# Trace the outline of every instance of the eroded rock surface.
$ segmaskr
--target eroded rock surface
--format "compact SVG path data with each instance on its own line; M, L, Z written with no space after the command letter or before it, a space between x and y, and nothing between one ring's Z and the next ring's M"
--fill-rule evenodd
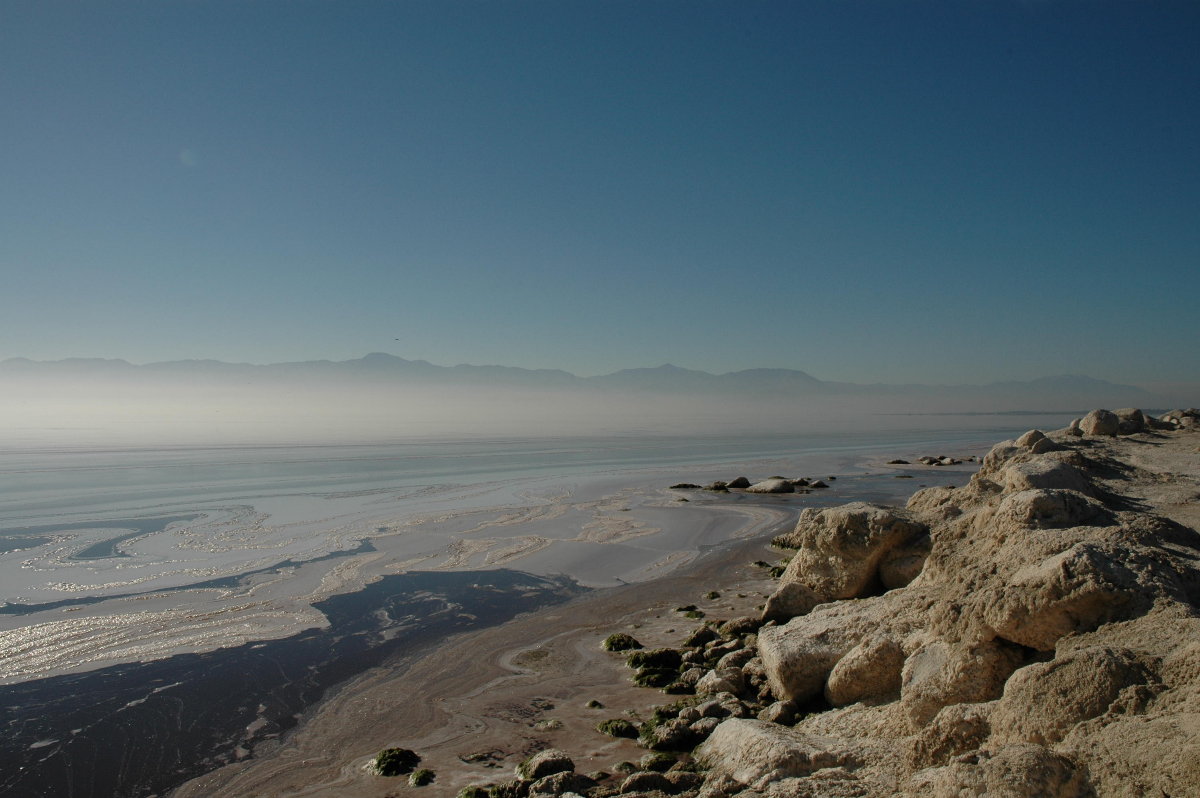
M802 512L794 531L777 539L780 544L797 550L781 578L781 584L797 583L809 588L815 595L825 600L861 597L879 588L879 564L889 552L928 532L925 524L906 517L901 511L863 502L856 502L842 506L818 511L806 509Z

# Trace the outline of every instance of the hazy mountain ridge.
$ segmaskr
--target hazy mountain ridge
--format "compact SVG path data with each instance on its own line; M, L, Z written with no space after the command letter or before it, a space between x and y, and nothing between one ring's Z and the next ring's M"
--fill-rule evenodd
M825 381L797 369L757 368L718 374L666 364L656 367L623 369L606 375L581 377L560 369L531 369L499 365L472 365L438 366L423 360L409 360L385 353L371 353L361 358L343 361L317 360L258 365L206 359L155 362L137 366L122 359L72 358L55 361L38 361L15 357L0 362L0 377L43 376L60 378L117 377L138 380L167 376L202 378L206 381L221 377L267 383L290 379L353 379L373 382L474 383L531 389L568 388L664 393L693 393L775 395L909 395L929 393L938 395L1019 394L1030 392L1053 395L1097 392L1127 394L1131 400L1148 400L1154 395L1139 386L1114 383L1081 375L1053 375L1026 381L1006 381L983 384L934 385L915 383L857 383Z
M825 381L799 370L757 368L718 374L668 365L624 370L586 378L560 370L536 370L495 365L444 366L377 353L347 361L318 360L260 365L209 360L170 361L136 365L123 360L75 359L41 362L19 358L0 361L0 444L73 446L91 442L119 445L129 442L368 441L426 435L486 435L687 434L888 429L897 426L939 427L949 423L938 415L1033 411L1058 414L1040 423L1060 426L1089 407L1162 407L1197 404L1191 390L1162 397L1139 388L1076 375L978 385L865 384Z

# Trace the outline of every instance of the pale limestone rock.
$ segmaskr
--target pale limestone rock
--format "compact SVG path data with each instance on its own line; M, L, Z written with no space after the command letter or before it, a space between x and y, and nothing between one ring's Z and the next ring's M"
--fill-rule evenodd
M696 743L696 733L691 729L689 724L678 718L673 718L659 724L648 731L644 730L641 738L643 743L653 751L668 750L672 751L687 749Z
M1019 649L992 641L971 645L934 641L920 648L905 661L902 674L901 703L914 728L919 728L930 721L942 708L954 704L982 702L998 698L1007 679L1020 664L1023 656Z
M1080 429L1085 435L1096 436L1114 436L1118 434L1120 421L1116 414L1104 409L1097 409L1089 412L1080 422Z
M1065 462L1044 457L1012 464L1003 469L999 476L1006 491L1018 491L1034 489L1062 489L1086 492L1089 488L1088 479L1079 469Z
M796 716L796 707L794 703L790 701L776 701L766 707L758 713L758 719L769 722L786 725L790 725L794 720Z
M991 717L994 741L1035 743L1047 746L1061 741L1077 724L1104 714L1125 688L1145 683L1149 677L1145 667L1131 651L1103 647L1091 647L1064 654L1049 662L1033 664L1017 670L1008 681Z
M841 706L861 701L877 701L900 694L901 674L905 661L905 655L898 642L886 637L876 637L860 642L835 664L828 678L825 690L826 699L832 706Z
M965 703L949 705L940 710L928 724L921 728L911 742L908 754L908 765L913 770L945 764L953 757L978 749L987 738L991 731L990 714L996 702L986 703Z
M1054 451L1060 451L1065 448L1048 438L1042 438L1032 445L1030 448L1031 453L1036 454L1041 454Z
M556 749L546 749L535 754L517 766L517 775L524 779L531 780L536 780L556 773L574 771L574 763L566 752Z
M1103 714L1074 726L1056 749L1087 765L1089 778L1099 796L1152 795L1191 795L1200 781L1200 641L1200 617L1172 620L1158 627L1154 639L1160 647L1176 641L1190 640L1164 658L1157 673L1160 683L1153 686L1135 685L1124 688ZM1153 660L1146 665L1153 671Z
M535 781L529 786L528 798L559 798L571 793L581 794L597 786L597 782L590 777L577 773L568 771L549 775Z
M812 589L798 582L783 582L767 600L762 615L763 620L787 621L795 617L806 614L823 601Z
M793 533L783 537L788 545L798 549L781 578L782 583L798 582L807 586L817 595L828 600L860 597L878 585L878 564L889 551L926 532L927 526L881 506L860 502L818 511L808 508L803 511Z
M916 491L907 503L906 509L916 515L932 522L939 521L946 521L962 516L963 510L959 502L961 492L941 485Z
M932 542L928 534L922 534L885 553L879 564L878 572L881 585L886 591L905 587L920 575L930 551Z
M834 702L854 700L870 668L860 663L877 638L893 639L905 658L900 699L874 698L807 715L779 743L793 753L755 739L729 755L744 781L718 768L700 791L702 797L829 798L845 796L948 795L1072 796L1189 795L1200 781L1200 642L1200 503L1200 476L1195 457L1200 437L1189 429L1173 429L1152 440L1094 436L1081 440L1062 429L1022 447L1011 441L994 447L965 487L919 491L909 502L908 516L929 524L931 551L917 579L875 597L827 602L783 625L762 628L757 644L763 668L775 697L806 703L826 690ZM882 587L885 566L903 547L895 547L877 564ZM725 719L705 746L721 743ZM850 755L845 761L819 759L834 754ZM1171 519L1145 514L1146 506Z
M620 786L620 793L637 793L658 790L664 792L674 792L674 785L664 774L652 771L641 771L629 775Z
M714 729L722 722L722 718L712 717L705 717L696 721L689 723L689 728L699 742L711 734Z
M1131 592L1136 590L1136 579L1112 554L1091 543L1080 543L1057 555L1017 571L1007 584L983 600L983 620L1003 638L1041 651L1051 651L1059 639L1069 633L1089 630L1114 616L1131 599Z
M1005 496L999 506L995 518L1000 521L1007 521L1023 527L1043 529L1064 528L1083 525L1105 525L1113 522L1114 515L1099 502L1075 490L1042 488L1018 491Z
M1015 441L1007 440L995 444L984 457L979 473L982 477L997 473L1007 462L1020 455L1028 453L1025 448L1017 445Z
M724 693L738 694L745 689L745 678L740 668L723 668L711 670L699 679L695 687L697 695Z
M1084 775L1076 770L1070 760L1040 746L1024 744L1005 747L992 754L978 757L976 761L957 762L945 767L923 770L914 775L907 786L905 795L923 798L964 798L970 796L997 798L1086 798L1092 794Z
M712 698L697 705L696 709L703 718L718 718L733 717L738 718L751 717L753 714L746 705L741 702L734 694L727 692L721 692L712 694Z
M716 670L733 669L741 669L752 659L756 656L757 652L753 649L742 648L738 650L730 652L720 657L715 666Z
M1016 445L1027 449L1031 448L1034 444L1046 438L1044 433L1036 429L1032 429L1022 435L1015 441Z
M893 619L886 616L888 609L879 598L848 602L837 602L821 605L808 614L797 618L781 626L762 628L758 640L758 648L772 693L778 698L803 701L823 693L826 679L835 664L866 636L876 634L894 620L905 630L910 629L915 619L905 614Z
M858 767L864 760L864 747L833 738L799 734L783 726L753 719L731 719L722 723L695 752L697 759L742 785L759 790L780 779L809 775L819 770L836 767Z
M704 778L702 774L679 770L680 771L672 770L665 773L664 775L672 787L666 791L671 794L677 794L689 790L697 789L703 782Z
M1126 435L1133 434L1144 431L1148 426L1148 422L1146 417L1140 409L1130 408L1126 408L1113 411L1118 420L1118 427L1117 434L1122 435Z

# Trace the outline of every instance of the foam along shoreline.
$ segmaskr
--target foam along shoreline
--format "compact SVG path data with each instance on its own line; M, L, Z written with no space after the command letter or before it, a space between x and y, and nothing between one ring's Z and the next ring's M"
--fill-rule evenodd
M394 674L378 671L349 687L272 753L204 776L176 795L234 796L262 792L383 797L406 788L369 770L372 753L393 744L417 749L439 776L421 795L447 796L470 784L506 784L517 794L559 795L570 785L594 798L655 788L682 796L896 796L983 794L1071 796L1184 795L1200 781L1200 460L1199 412L1177 415L1187 423L1160 423L1132 412L1095 414L1048 436L1036 430L994 446L966 487L922 489L902 509L856 504L805 513L780 543L796 552L778 583L725 559L665 579L577 600L569 613L549 611L450 644L438 657L469 657L460 673L448 674L431 659ZM677 676L698 694L671 697L631 686L620 656L599 652L598 640L624 628L648 647L670 646L684 659ZM594 729L597 720L623 716L642 726L644 742L678 761L666 777L613 775L619 760L637 761L646 750L631 740L604 737ZM575 773L532 784L512 780L509 766L547 747L566 750ZM712 618L735 618L706 643L680 643L693 629L670 606L691 599ZM714 590L721 598L695 602L702 589ZM901 567L914 556L921 567Z

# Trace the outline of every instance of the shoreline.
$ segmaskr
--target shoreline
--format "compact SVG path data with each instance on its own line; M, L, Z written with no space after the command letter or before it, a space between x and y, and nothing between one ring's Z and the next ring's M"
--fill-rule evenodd
M631 740L608 738L593 731L595 724L636 706L648 717L663 694L632 685L622 658L601 650L600 643L611 631L629 630L650 646L667 643L699 622L672 611L680 603L695 603L727 618L745 614L762 602L775 581L752 560L775 556L770 533L715 550L673 573L649 581L591 591L568 602L525 614L498 626L451 637L397 670L385 665L347 683L318 705L284 741L257 752L252 760L218 769L185 783L171 793L172 798L214 798L257 795L344 796L352 786L353 794L380 798L406 788L402 779L380 779L366 769L383 747L407 747L422 753L422 766L436 771L438 780L419 795L453 795L464 786L507 777L518 762L546 746L582 751L573 741L591 739L588 756L576 757L579 770L596 770L646 753ZM585 705L592 697L604 701L606 708L592 710ZM705 602L702 594L717 589L723 598ZM540 721L560 721L562 728L537 728ZM485 753L476 763L462 758ZM455 662L453 673L446 673L446 662Z
M1193 666L1200 654L1184 630L1195 627L1195 616L1181 613L1200 583L1189 549L1200 551L1199 471L1194 436L1159 432L1147 421L1132 432L1084 432L1074 425L1048 437L1035 430L995 445L964 489L917 490L903 508L871 509L863 504L806 513L781 545L798 550L779 582L750 558L772 558L769 537L727 544L672 575L623 588L603 590L492 628L447 640L443 646L395 671L381 667L345 685L321 704L293 734L252 760L208 773L173 792L173 797L454 795L465 787L507 783L498 794L523 794L531 782L511 782L513 767L535 753L557 749L570 755L566 770L593 774L602 796L658 790L703 795L958 795L963 789L1007 794L1128 795L1135 785L1160 784L1165 795L1195 780L1196 738L1186 730L1200 707ZM760 612L766 597L854 572L853 557L835 536L860 534L846 513L876 512L878 524L924 528L923 567L883 591L864 583L848 596L821 598L780 618ZM648 649L671 648L685 663L706 661L696 693L709 693L675 703L661 692L633 686L622 656L600 650L610 632L632 632ZM596 723L615 718L631 720L652 737L710 723L665 776L643 771L622 783L608 774L650 769L635 741L598 733ZM678 649L696 622L679 611L697 604L710 620L739 620L720 635L741 656L748 687L716 687L731 666L705 660L704 647ZM383 748L412 748L436 775L432 785L412 787L407 780L376 775L370 765ZM1106 679L1123 679L1128 691L1069 676L1056 688L1056 669L1090 668L1099 657ZM533 786L539 795L567 795L597 785L580 774ZM999 605L954 576L960 567L980 573L985 589L1007 591ZM1097 558L1107 545L1115 556L1133 544L1133 571ZM851 559L825 576L819 564L824 545ZM1065 556L1100 575L1081 576L1056 564ZM1146 746L1161 733L1174 737L1158 754ZM962 671L946 657L984 658ZM1046 690L1075 690L1050 703L1039 700ZM1084 591L1058 600L1027 592ZM964 605L992 620L958 619ZM1008 547L1004 558L974 546ZM1117 580L1110 587L1089 587L1088 579ZM721 704L725 721L705 707Z
M729 467L709 464L695 468L672 466L641 470L642 479L654 481L650 485L643 484L638 493L662 511L676 518L665 525L675 533L656 528L649 537L635 536L633 551L642 552L648 557L638 566L646 574L645 565L663 559L661 564L666 572L654 574L645 580L623 586L597 589L585 598L572 603L573 611L592 615L595 629L606 628L614 618L637 613L654 597L662 604L660 618L628 622L629 624L661 621L660 628L684 628L685 621L671 615L666 605L676 593L684 593L688 584L696 585L694 601L722 576L722 572L745 564L729 552L760 546L804 506L825 506L847 500L847 491L862 499L866 493L898 494L908 486L893 482L889 468L882 465L883 452L895 452L892 448L873 446L867 451L842 452L835 455L824 453L804 458L809 464L809 474L841 473L843 478L829 491L817 492L798 501L799 497L754 496L747 494L691 496L691 504L679 504L678 499L687 497L665 487L681 474L690 476L699 473L718 474L727 478L731 476ZM161 690L167 699L182 681L169 674L189 663L217 663L234 661L248 651L280 649L327 634L330 630L323 624L314 624L306 631L274 640L258 638L249 640L233 647L220 647L198 652L183 650L147 662L137 661L78 671L69 671L65 674L0 686L0 691L6 691L12 695L26 694L31 685L34 691L43 687L53 691L64 685L75 686L64 688L66 693L82 692L89 695L97 691L84 685L98 685L115 673L122 674L121 678L134 685L151 685L140 690L127 690L121 700L104 706L95 703L96 717L86 723L68 724L83 730L83 738L99 733L106 745L111 741L94 723L107 720L102 715L120 716L132 723L146 707L149 699L156 700ZM336 701L343 695L355 696L368 687L375 674L371 670L366 674L324 682L325 695L315 702L308 700L296 705L291 698L293 719L267 719L264 714L265 704L258 708L228 705L222 714L212 707L210 729L206 729L206 735L219 734L225 736L217 749L218 759L205 759L204 771L223 773L223 767L239 768L238 764L226 765L241 759L243 764L254 764L272 757L277 735L283 734L285 741L282 747L286 749L293 737L304 730L313 719L329 716ZM7 758L13 771L25 767L25 761L54 762L54 768L62 767L69 771L79 768L82 773L104 765L71 763L68 755L65 762L57 749L72 742L76 732L71 730L69 737L55 731L28 737L21 735L11 740ZM564 623L555 613L535 612L526 620L510 621L480 633L492 632L497 645L523 627L519 625L529 622L532 636L527 639L527 648L535 649L547 641L537 637L550 625ZM339 569L337 575L338 588L328 583L328 579L321 579L321 588L329 588L324 600L346 600L352 602L365 592L363 585L348 591L343 586L361 581L356 571L348 574ZM420 657L420 652L407 651L390 657L389 664L371 664L383 683L395 677L394 669L398 667L408 670L407 662ZM434 634L421 644L421 651L428 650L427 661L437 661L442 652L457 644L460 636L455 634L448 638L442 632ZM449 752L442 783L456 778L454 768L462 765L462 777L466 783L480 778L480 768L464 763L452 764L458 759ZM402 571L419 577L423 574L435 580L454 580L470 573L464 570L473 563L467 558L456 568L431 571ZM596 686L605 695L620 687L641 692L627 684L627 676L620 667L608 668L609 683ZM575 734L594 735L595 713L589 712L577 717ZM252 598L259 604L270 595L262 595L258 586L248 585L244 597L231 596L243 603ZM945 480L961 479L963 473L954 469L925 471L929 476ZM754 603L761 603L763 596L761 590L748 592L739 611L748 611ZM32 711L38 706L48 709L52 703L39 698L31 702L19 701L9 702L23 707L22 711ZM710 514L707 504L727 517L723 525L711 520L706 524L695 520ZM509 670L497 659L490 664L489 680L503 676ZM431 693L443 688L437 686L440 677L427 675L422 691ZM181 768L180 775L195 771L195 765L187 765L186 755L171 767ZM565 641L576 625L574 620L556 627ZM704 534L715 534L718 542L706 544L702 542ZM165 674L148 682L140 675L153 672ZM269 588L278 577L263 577L262 585ZM621 512L623 503L610 502L613 514ZM359 758L366 763L377 750L364 752ZM187 795L189 781L177 787L180 795ZM277 688L262 686L263 695L274 695ZM472 659L471 651L463 651L458 659L465 661ZM760 578L756 568L745 576L752 581ZM60 794L52 789L31 794L50 796ZM193 722L180 714L178 723L187 726ZM384 573L380 577L387 582L400 575ZM519 567L530 562L527 557L512 562ZM121 731L137 749L136 741L130 733ZM12 746L21 744L29 746L23 754ZM203 706L202 698L192 697L192 705ZM531 710L527 707L517 711L517 717L522 717ZM292 675L283 684L303 682ZM483 774L496 774L495 769L484 766ZM151 601L142 599L138 604L147 609ZM122 690L109 690L106 694L116 697ZM543 579L548 578L549 567L541 569ZM600 552L612 551L607 544L601 544ZM628 481L628 475L607 478ZM528 724L522 721L516 727L522 731ZM588 648L595 640L575 647ZM355 727L359 726L360 718L349 722ZM72 794L86 795L76 787ZM266 794L274 794L274 787L269 787ZM318 611L309 606L309 611L319 616ZM512 688L506 684L503 691L512 692ZM506 739L512 735L510 729L503 735ZM365 582L368 590L376 582ZM699 527L713 527L708 533ZM703 590L696 580L705 581ZM759 464L765 467L770 460L764 460ZM236 795L240 792L236 789L227 794ZM83 611L72 611L77 618ZM46 715L54 715L59 711L51 710ZM727 614L733 610L727 608L721 611ZM280 606L271 611L284 611ZM472 716L468 709L463 716ZM681 545L685 553L679 556ZM169 757L183 756L180 752ZM203 752L206 758L212 752ZM132 604L129 611L136 611Z
M253 758L217 769L184 783L171 793L172 798L239 798L252 795L342 796L347 793L380 798L406 790L404 780L378 778L369 771L370 762L381 749L400 746L421 752L423 766L437 772L436 782L413 793L431 796L453 795L464 786L506 778L521 759L548 746L572 750L579 771L607 769L620 760L635 760L645 753L633 740L604 737L594 725L634 706L647 718L662 700L662 693L633 686L622 658L601 650L600 641L614 630L632 631L649 647L674 645L679 635L701 623L674 611L678 605L696 604L712 618L724 619L756 614L777 583L766 570L752 564L757 560L777 561L781 553L769 545L774 536L794 523L789 518L748 537L732 537L667 573L645 581L592 590L567 602L523 615L499 626L455 636L399 666L381 666L346 683L312 709L286 738L255 750ZM962 483L979 463L942 468L888 465L877 451L868 458L842 464L843 476L831 490L800 496L741 497L802 507L829 507L852 499L899 500L918 484ZM848 489L856 480L844 472L857 470L879 487L869 491ZM612 708L590 709L585 703L597 696ZM983 448L963 447L963 456L982 454ZM896 480L896 472L910 472L913 480ZM722 598L707 601L702 597L714 589ZM455 662L453 674L445 673L445 662Z

